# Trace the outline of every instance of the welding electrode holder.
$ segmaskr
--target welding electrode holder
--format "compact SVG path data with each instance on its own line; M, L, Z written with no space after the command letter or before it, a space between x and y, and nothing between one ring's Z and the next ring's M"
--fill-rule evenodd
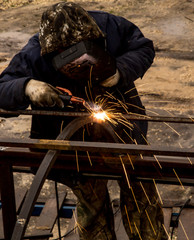
M67 105L71 103L71 98L72 96L64 94L62 95L61 93L59 96L62 101L63 101L64 105Z
M59 94L60 99L64 102L65 105L71 104L74 105L78 104L82 106L85 106L85 100L82 98L77 97L72 95L71 91L67 89L59 87L55 87L63 93L61 94Z

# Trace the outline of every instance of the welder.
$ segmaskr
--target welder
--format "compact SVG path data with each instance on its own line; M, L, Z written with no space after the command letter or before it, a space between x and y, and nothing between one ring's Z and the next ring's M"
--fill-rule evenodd
M98 96L104 97L106 92L110 92L114 98L119 100L128 105L128 111L134 113L145 114L145 110L138 95L134 82L137 78L142 78L152 63L155 55L152 41L146 38L136 25L124 18L100 11L87 11L77 4L69 2L62 2L51 6L45 10L41 18L40 31L32 37L24 48L14 56L9 65L0 76L0 108L11 110L26 109L30 104L32 109L39 109L71 111L78 111L78 106L69 107L73 101L72 96L83 99L87 99L87 90L89 81L94 100ZM78 222L83 228L79 233L80 239L105 240L116 239L113 216L107 188L107 180L82 178L71 175L67 180L66 175L56 174L52 172L50 177L71 187L78 200L77 208ZM149 197L150 205L140 184L130 179L139 208L138 209L131 191L124 178L119 183L121 191L120 202L123 221L129 239L157 240L166 239L163 227L163 216L154 185L150 183L144 183L144 189ZM35 138L55 139L60 132L61 128L73 119L50 116L33 116L30 137ZM130 136L139 144L146 144L147 122L132 121L133 129ZM122 132L123 126L117 126L117 130L125 141L129 142L128 137ZM62 97L63 93L59 88L66 88L67 102Z

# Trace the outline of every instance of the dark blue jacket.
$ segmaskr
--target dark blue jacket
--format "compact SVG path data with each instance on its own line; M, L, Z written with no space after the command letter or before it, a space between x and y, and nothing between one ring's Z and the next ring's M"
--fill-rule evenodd
M151 65L155 55L152 41L144 37L140 30L132 23L123 18L108 13L96 11L90 11L89 13L96 21L100 28L106 34L107 47L108 51L116 58L117 66L121 74L121 78L118 85L108 90L114 93L115 96L125 102L130 103L128 111L142 114L146 114L139 98L137 95L137 91L133 81L140 77L142 78L144 74ZM25 84L31 79L35 79L49 83L55 86L59 86L67 88L76 96L85 97L85 90L81 83L66 79L60 72L56 72L49 60L41 56L40 55L40 47L38 33L30 39L28 43L19 53L14 56L9 65L2 73L0 76L0 108L16 110L19 109L26 109L30 104L24 94ZM59 132L60 124L61 119L45 116L33 117L31 137L42 138L55 138ZM140 136L142 131L145 136L147 129L147 124L145 123L136 122L138 130L134 130L134 136L140 143L138 135ZM103 93L106 89L99 86L95 89L96 94ZM131 89L126 95L125 92Z

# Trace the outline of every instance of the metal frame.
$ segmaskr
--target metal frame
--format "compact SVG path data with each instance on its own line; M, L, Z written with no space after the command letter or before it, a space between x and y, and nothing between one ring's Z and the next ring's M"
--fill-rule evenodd
M6 117L10 116L29 115L42 115L68 117L88 117L92 115L90 113L76 112L70 112L56 111L36 110L19 110L15 111L7 110L0 109L0 116L4 116ZM156 116L151 116L145 115L145 116L133 114L122 114L123 117L129 120L148 121L159 122L163 122L182 123L187 123L194 124L194 118L190 117L176 117Z
M52 167L64 166L64 156L65 158L65 169L67 169L66 161L71 162L75 156L69 156L59 153L63 150L73 150L94 152L95 153L99 151L103 153L114 153L115 156L105 158L108 164L102 167L102 158L94 155L91 157L100 164L92 170L85 164L83 169L82 174L86 176L117 178L123 176L122 169L114 169L115 164L119 163L119 159L118 155L122 155L123 160L127 167L128 173L132 177L138 180L148 181L152 181L151 177L158 178L159 181L164 179L167 183L172 182L177 183L178 179L172 177L172 172L168 172L172 167L176 167L179 177L183 178L183 182L188 185L194 185L193 166L188 161L187 157L194 157L194 150L186 149L173 149L140 145L120 144L112 129L105 123L101 126L110 134L116 143L102 143L71 141L67 141L79 128L87 124L96 121L86 113L70 113L47 111L36 111L32 110L10 111L0 110L0 115L9 115L14 116L22 114L27 115L42 115L65 116L72 116L76 117L81 116L81 118L77 118L71 122L55 140L34 140L30 139L23 141L24 140L4 139L0 140L0 146L4 146L0 150L0 170L3 174L3 180L0 178L1 188L1 196L4 202L6 196L4 186L5 180L9 181L9 192L12 196L11 202L3 204L3 215L5 238L7 239L18 240L23 238L33 207L48 174ZM32 160L34 156L37 166L41 160L39 156L44 157L25 200L21 210L17 222L16 217L13 179L12 170L12 165L20 165L23 161L18 159L21 155L26 159L32 159L26 164L29 166L33 165ZM153 117L149 116L142 117L128 114L124 116L129 120L152 121L161 122L194 123L192 118ZM129 160L124 154L136 155L143 154L149 157L137 158L134 163L135 167L135 172L131 167ZM45 156L44 153L38 153L39 157L33 152L26 151L26 148L43 149L49 150ZM154 158L149 156L155 154L168 156L168 157L157 156L162 168L161 169ZM80 156L81 162L85 163L89 161L86 156ZM75 164L70 169L76 171ZM4 165L5 159L8 162ZM169 156L179 156L175 158ZM186 156L182 159L180 156ZM15 228L13 227L16 220ZM8 210L10 214L7 216Z
M11 240L18 240L23 238L25 233L26 228L30 218L35 202L47 177L57 158L60 153L60 150L56 149L58 150L48 150L48 151L45 156L40 165L33 181L23 204L19 215L14 228ZM76 131L86 124L96 122L91 118L86 117L84 118L77 118L75 119L67 125L59 135L57 138L57 140L69 139ZM105 123L102 125L105 129L112 137L114 141L118 141L113 131L109 126L107 123ZM7 240L7 236L10 237L10 232L12 232L10 228L9 229L9 233L7 233L8 229L7 226L4 226L5 235ZM6 219L6 215L4 211L4 216ZM11 213L14 215L15 212Z

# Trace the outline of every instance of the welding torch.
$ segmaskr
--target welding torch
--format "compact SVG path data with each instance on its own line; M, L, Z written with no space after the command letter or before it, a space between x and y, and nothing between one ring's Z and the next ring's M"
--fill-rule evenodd
M55 87L59 90L60 90L61 93L59 95L60 99L66 104L79 105L85 107L86 107L86 101L82 98L74 96L73 95L69 89L64 88L60 87Z
M58 91L59 90L60 91L59 94L60 99L67 105L70 104L74 105L78 105L85 108L86 109L92 112L97 112L102 109L101 108L98 104L96 104L91 102L85 101L85 99L75 96L73 96L73 95L69 89L64 88L60 87L56 87Z

